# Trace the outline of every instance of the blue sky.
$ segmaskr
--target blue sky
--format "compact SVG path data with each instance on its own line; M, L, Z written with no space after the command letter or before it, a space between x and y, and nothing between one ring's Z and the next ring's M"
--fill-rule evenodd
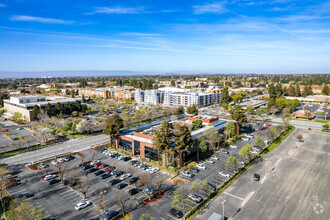
M330 1L303 0L237 0L215 1L177 0L124 0L89 0L0 0L0 71L35 71L58 70L124 70L162 72L189 71L195 72L226 73L330 73Z

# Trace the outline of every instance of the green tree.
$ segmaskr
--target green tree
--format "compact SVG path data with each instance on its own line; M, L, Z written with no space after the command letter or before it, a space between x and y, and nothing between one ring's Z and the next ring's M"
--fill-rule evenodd
M201 189L202 191L203 186L196 180L192 182L189 188L190 190L191 191L196 194L198 194Z
M80 112L82 111L81 103L77 100L76 101L74 104L74 110Z
M192 123L192 130L196 130L202 128L202 120L198 119L199 120L194 120Z
M324 130L328 130L330 126L328 125L330 124L326 124L322 125L322 126Z
M182 106L180 106L176 109L175 114L176 115L181 115L185 113L184 107Z
M222 93L220 101L221 106L224 106L222 107L227 108L229 103L231 102L231 97L229 96L228 87L225 87L222 92Z
M114 115L109 116L106 121L105 130L104 128L103 133L109 135L110 137L110 145L112 148L112 139L116 140L115 141L115 146L116 150L118 148L117 141L119 137L119 131L123 126L123 121L121 117L117 114L112 114Z
M41 220L45 212L45 211L37 209L39 208L37 207L33 207L30 203L26 201L22 201L14 199L11 203L11 205L10 210L7 211L3 214L6 216L5 219L12 220Z
M64 112L66 115L70 115L72 112L72 106L70 102L68 102L70 101L66 102L64 108Z
M277 98L281 97L283 94L282 85L279 83L277 83L275 87L275 91L276 97Z
M300 96L300 88L299 84L296 84L295 92L295 96L298 97Z
M251 160L252 155L252 151L251 153L253 146L249 144L246 144L239 152L239 154L240 158L247 162Z
M144 213L140 216L139 220L158 220L158 218L152 216L152 215L148 213Z
M154 135L153 144L157 150L158 152L158 160L159 158L159 153L162 153L163 157L163 164L166 168L168 165L168 159L171 148L173 133L171 129L170 124L168 121L165 120L161 122L161 126L157 129L154 131ZM164 155L165 153L166 157Z
M172 207L179 207L183 209L184 211L184 212L189 210L188 202L189 196L189 192L187 188L186 188L181 184L178 189L174 191L174 198L171 204Z
M230 118L236 121L237 128L236 133L237 131L237 135L239 135L241 125L246 123L247 121L247 119L245 111L242 107L241 105L234 105L229 111L231 115Z
M195 104L192 105L187 107L187 113L190 114L194 115L198 115L198 110Z
M326 84L325 84L322 89L321 94L324 95L329 95L330 91L329 86Z
M276 105L276 93L275 89L274 84L270 84L268 87L269 97L268 108L269 108Z
M255 145L260 147L264 147L265 144L263 140L259 135L255 140Z
M175 150L178 154L178 166L181 167L183 162L183 158L182 157L183 151L185 151L193 146L193 141L188 127L184 125L177 124L175 127L174 131L175 149Z
M217 145L218 145L221 140L220 134L219 134L218 130L216 130L212 131L208 136L207 134L208 140L209 140L213 150Z
M235 170L239 167L239 164L237 158L232 156L231 154L228 159L225 166L229 168L231 168Z
M33 108L32 113L32 119L34 120L38 120L38 119L40 112L40 107L37 105L36 104Z
M177 80L173 79L171 81L171 86L174 87L176 86L176 81Z
M61 103L57 102L55 108L55 114L58 115L62 113L63 113L63 105L62 107Z
M203 152L202 153L207 151L208 149L207 143L204 137L203 137L200 142L196 149L197 161L199 164L199 151Z
M4 93L0 92L0 107L3 107L4 103L3 102L4 99L9 99L10 98L8 94L6 93Z
M84 94L82 94L82 103L86 103L86 100Z
M211 191L211 189L209 185L208 186L208 181L205 179L202 184L202 188L207 191L208 195Z
M49 117L53 116L54 113L53 108L53 107L49 102L46 106L46 112Z
M289 85L288 94L290 96L295 96L295 89L292 84Z
M227 121L225 124L225 128L224 133L226 136L226 137L230 138L235 136L237 132L236 131L236 127L234 122L232 121Z

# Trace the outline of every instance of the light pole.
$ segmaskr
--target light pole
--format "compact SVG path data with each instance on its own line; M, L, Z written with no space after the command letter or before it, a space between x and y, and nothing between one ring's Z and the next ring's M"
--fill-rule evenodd
M226 202L226 201L225 199L222 203L223 209L223 213L222 211L223 216L223 220L225 219L224 212L224 206Z

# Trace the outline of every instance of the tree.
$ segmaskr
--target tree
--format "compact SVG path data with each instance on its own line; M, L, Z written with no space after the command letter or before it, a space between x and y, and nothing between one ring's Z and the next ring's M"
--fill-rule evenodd
M159 153L161 153L167 157L163 156L163 164L166 168L168 165L168 159L169 153L172 149L171 150L172 139L173 133L170 127L170 125L168 121L164 120L163 122L162 120L160 127L154 131L154 135L153 144L157 150L159 155Z
M290 124L291 114L287 113L286 113L282 116L282 119L283 123L286 128L291 125Z
M56 166L58 170L58 174L60 178L60 179L63 183L63 178L65 171L65 163L57 163ZM56 158L55 156L55 160L56 162Z
M188 106L187 109L187 113L193 115L198 115L198 110L195 104Z
M198 164L199 162L199 151L204 152L205 152L209 149L208 148L205 138L203 137L201 141L197 147L196 149L197 159Z
M48 116L49 117L53 116L54 110L53 112L53 107L49 102L46 106L46 112Z
M82 101L80 102L85 103L86 103L85 95L83 93L82 96Z
M63 105L62 107L61 103L57 102L55 108L55 114L58 115L62 113L63 113Z
M276 102L276 93L275 89L274 84L270 84L268 87L269 98L268 107L269 108L273 106L275 106Z
M208 195L211 191L211 189L209 185L208 186L208 181L205 179L202 184L202 188L207 192Z
M265 144L263 140L259 135L255 140L255 145L261 147L263 147Z
M203 186L196 180L192 182L189 188L191 192L192 191L194 194L198 194L201 189L202 191Z
M141 175L140 174L139 179L137 183L137 187L145 189L147 189L148 190L143 190L143 191L148 197L150 201L151 199L153 187L152 186L151 175L147 173L145 173Z
M294 96L295 94L295 90L292 84L289 85L288 94L290 96Z
M109 116L106 121L105 130L104 128L103 133L109 135L110 137L110 145L112 148L112 140L114 137L115 141L115 146L116 150L118 148L117 141L119 137L119 131L123 126L123 121L121 117L117 114L115 114L110 116Z
M328 125L330 124L326 124L322 125L322 126L324 130L328 130L330 126Z
M296 137L298 141L298 142L302 142L303 138L304 137L300 134L299 133Z
M45 212L44 210L39 210L38 207L34 207L27 201L23 201L15 199L11 202L10 206L10 210L9 210L4 213L5 219L12 220L41 220Z
M81 104L77 99L73 106L73 110L76 111L81 112L82 110Z
M230 137L234 137L236 134L236 127L234 122L232 121L227 121L225 124L225 128L224 133L226 136L226 138L230 139Z
M237 135L239 135L240 130L240 126L248 121L247 120L247 119L245 111L242 107L241 105L234 105L229 111L231 115L231 118L236 121L237 129Z
M193 142L190 131L186 125L182 125L178 124L175 127L174 131L175 149L179 156L178 159L178 166L181 167L182 165L183 160L182 156L184 150L185 151L189 148L193 146Z
M249 144L246 144L239 152L239 154L240 158L247 162L251 160L252 155L252 151L251 153L253 146Z
M159 220L157 218L152 216L148 213L144 213L140 216L139 220Z
M217 146L221 140L220 134L219 134L218 130L215 130L211 132L208 136L208 138L212 147L212 149L216 148Z
M76 126L76 131L81 134L85 132L87 129L89 125L89 121L85 120L83 120L79 122Z
M160 175L156 176L155 175L153 183L154 187L159 191L157 192L161 192L163 188L164 183L166 182L166 178L164 176Z
M176 109L175 114L176 115L181 115L185 113L184 107L182 106L180 106Z
M199 120L194 120L192 123L192 130L196 130L202 128L202 120L198 119Z
M266 134L270 141L273 141L278 135L276 129L277 128L269 128L268 130L267 128Z
M113 199L113 202L116 204L121 208L122 214L123 216L125 213L124 214L125 210L125 204L126 198L125 200L126 195L124 191L119 191L121 192L117 193Z
M329 86L326 84L325 84L322 89L321 94L324 95L329 95L330 91Z
M229 96L228 87L225 87L222 92L222 93L220 101L221 106L224 106L222 107L227 108L229 103L231 102L231 97Z
M85 179L80 181L79 184L78 189L83 195L84 199L86 199L86 194L87 192L93 184L92 180L86 177Z
M32 113L32 119L34 120L38 120L38 118L40 111L40 107L37 105L36 104L33 108Z
M70 115L72 111L72 107L70 102L69 101L65 103L64 110L64 114L69 115Z
M177 190L174 191L174 197L171 206L174 207L179 207L183 209L184 211L184 212L189 210L189 206L187 205L189 197L189 192L187 188L186 188L182 185L180 185Z
M298 97L300 96L300 88L299 84L296 84L295 92L295 96Z
M171 81L171 86L174 87L176 86L176 81L177 80L173 79Z
M239 164L237 158L232 156L232 155L230 156L229 157L226 163L226 167L232 168L232 169L236 170L239 166Z

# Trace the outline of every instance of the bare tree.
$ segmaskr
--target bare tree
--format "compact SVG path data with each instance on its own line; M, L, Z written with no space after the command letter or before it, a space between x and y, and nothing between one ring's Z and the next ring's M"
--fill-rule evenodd
M95 212L96 210L97 214L101 214L101 215L105 214L106 210L107 210L108 202L108 196L107 198L103 192L100 192L96 198L96 202L94 203L95 205Z
M51 139L53 138L52 132L51 129L47 128L42 128L38 129L37 133L38 139L41 144L45 144L46 143Z
M79 177L78 173L76 169L73 169L72 171L71 169L67 175L68 184L71 185L72 188L74 188L75 184L77 184L79 181Z
M60 178L60 179L63 183L63 178L65 170L65 163L60 163L59 161L56 165L56 166L58 170L58 174Z
M86 178L80 181L78 188L79 191L83 194L84 198L85 200L86 198L86 194L88 190L89 190L93 183L92 180L86 177Z
M91 160L94 161L96 155L94 151L92 151L91 156Z
M50 119L46 112L42 110L41 110L38 116L40 122L41 121L42 123L49 124L50 123Z
M160 190L161 191L165 181L166 181L166 178L161 175L159 175L155 177L153 183L153 184L160 194Z
M137 187L145 189L145 188L148 190L143 190L144 193L148 196L149 200L151 200L152 192L153 189L152 188L151 175L147 173L145 173L139 176L139 181L137 183Z
M113 202L118 205L121 209L123 215L124 215L125 209L125 199L126 195L124 191L120 191L120 192L116 194L117 195L113 198Z

